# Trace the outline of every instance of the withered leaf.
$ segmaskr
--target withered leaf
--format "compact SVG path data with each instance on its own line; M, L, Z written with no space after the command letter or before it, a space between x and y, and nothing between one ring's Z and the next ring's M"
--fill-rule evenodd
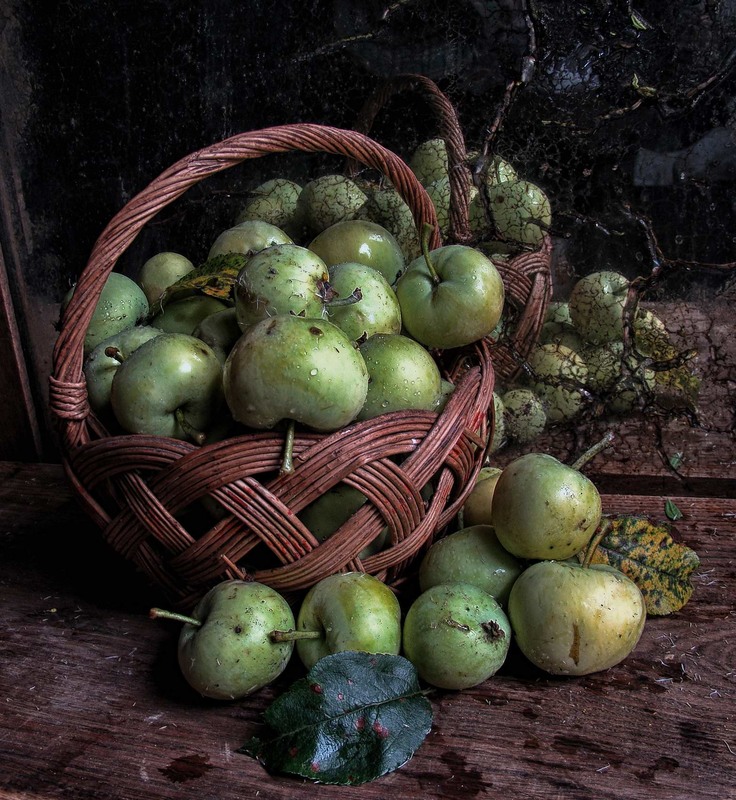
M271 772L296 775L324 784L357 785L373 780L400 767L410 759L431 729L432 711L412 664L401 656L345 651L321 658L304 678L298 680L268 707L264 715L268 730L264 736L252 738L237 751L255 757Z
M603 535L591 558L590 563L608 564L620 570L637 584L643 595L648 613L652 615L666 615L681 609L691 597L693 590L691 576L701 563L695 551L685 545L675 542L672 536L672 527L669 523L654 521L645 516L603 516L598 531Z
M214 256L198 267L192 270L166 289L152 305L149 317L153 317L162 310L169 303L190 295L200 293L224 300L231 298L233 287L240 271L248 259L248 255L240 253L228 253Z

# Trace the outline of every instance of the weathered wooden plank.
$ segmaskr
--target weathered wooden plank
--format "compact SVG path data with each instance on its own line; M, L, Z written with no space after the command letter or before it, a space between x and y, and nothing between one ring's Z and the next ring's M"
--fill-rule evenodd
M195 698L178 675L174 657L176 629L147 619L151 598L116 558L110 557L95 530L79 513L59 467L0 463L0 582L3 599L0 671L0 797L92 799L242 797L297 798L323 794L337 798L424 797L523 796L529 798L723 798L732 796L736 761L735 681L736 501L718 498L675 497L685 516L678 524L678 536L701 555L693 599L677 614L648 620L640 645L625 662L605 672L581 678L551 678L530 667L514 650L500 673L479 687L461 692L434 692L431 696L435 716L432 732L412 760L398 771L362 788L316 787L300 780L271 776L236 748L259 731L261 711L301 671L295 662L277 683L242 703L220 704ZM663 514L661 497L604 496L606 511Z

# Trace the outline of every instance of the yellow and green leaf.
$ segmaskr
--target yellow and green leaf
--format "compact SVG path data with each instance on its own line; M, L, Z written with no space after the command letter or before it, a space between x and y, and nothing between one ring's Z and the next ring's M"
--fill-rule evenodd
M618 569L635 582L641 591L645 601L648 615L667 615L681 609L689 600L693 591L691 576L701 563L695 551L685 545L675 542L672 536L672 527L669 523L654 521L644 516L619 515L615 516L604 516L597 532L601 537L590 558L590 563L608 564Z

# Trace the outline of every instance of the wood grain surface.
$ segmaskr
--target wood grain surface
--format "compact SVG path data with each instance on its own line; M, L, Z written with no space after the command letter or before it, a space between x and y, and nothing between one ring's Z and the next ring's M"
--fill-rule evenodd
M180 679L174 658L178 627L148 619L147 609L160 598L111 553L76 505L59 466L0 462L0 585L3 604L0 631L0 797L14 800L208 798L366 798L599 798L690 800L736 798L736 605L736 500L714 497L675 497L685 519L677 523L677 538L696 550L701 560L691 601L676 615L648 619L642 639L628 660L608 671L580 678L550 678L530 666L513 649L501 672L478 687L460 692L435 691L430 695L435 717L431 733L407 765L379 780L357 787L322 786L295 778L269 775L259 763L235 750L260 731L262 710L302 672L294 662L278 682L248 699L230 704L199 700ZM604 495L606 512L647 513L664 520L663 497Z

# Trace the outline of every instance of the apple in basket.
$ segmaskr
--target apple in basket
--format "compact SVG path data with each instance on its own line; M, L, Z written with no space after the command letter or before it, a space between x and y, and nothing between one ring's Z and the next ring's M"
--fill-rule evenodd
M110 400L113 413L121 427L128 432L187 439L202 443L206 437L206 431L216 423L222 406L222 364L210 346L196 337L181 333L163 333L145 342L124 359L115 372L111 385Z
M410 335L428 348L446 349L465 346L481 339L493 331L501 317L505 295L503 282L499 272L491 260L477 249L462 245L447 245L429 252L425 237L422 255L409 264L396 286L404 327Z
M232 348L225 363L223 377L225 399L234 418L246 426L258 429L272 428L283 420L298 422L318 431L334 431L353 421L364 404L368 388L368 372L364 359L354 344L340 328L327 320L282 314L261 321L248 327Z

